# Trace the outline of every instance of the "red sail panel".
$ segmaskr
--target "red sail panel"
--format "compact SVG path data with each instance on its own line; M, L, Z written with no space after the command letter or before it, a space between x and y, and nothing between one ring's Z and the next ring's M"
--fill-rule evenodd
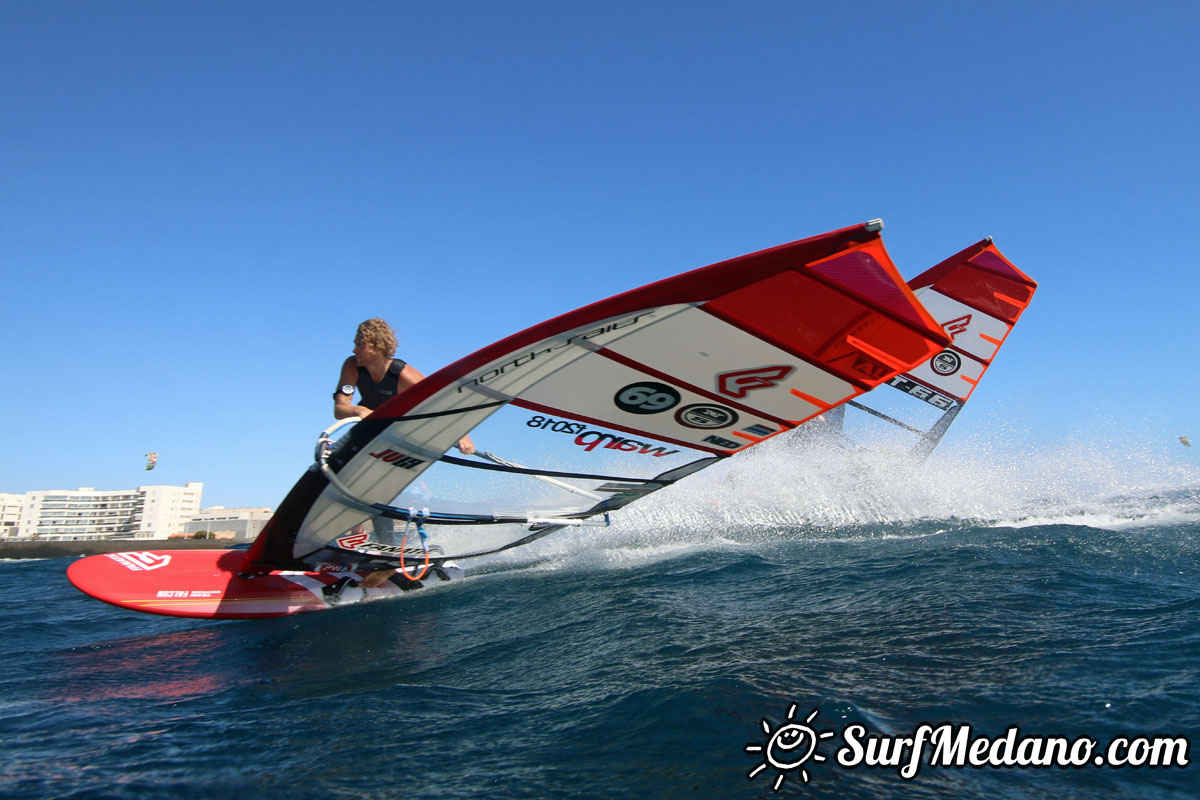
M933 321L919 328L910 316L896 317L870 307L850 295L829 286L810 275L790 271L718 298L704 307L709 311L795 351L809 361L819 363L864 390L871 388L895 373L928 358L947 341ZM911 305L920 308L914 297Z
M963 250L913 279L909 284L913 290L930 287L942 294L1000 319L1012 326L1028 305L1038 284L1003 256L989 238Z
M1031 301L1038 284L1002 255L989 238L963 250L913 279L910 284L921 301L945 332L953 338L953 343L926 362L910 370L904 377L965 402L971 395L1014 324Z

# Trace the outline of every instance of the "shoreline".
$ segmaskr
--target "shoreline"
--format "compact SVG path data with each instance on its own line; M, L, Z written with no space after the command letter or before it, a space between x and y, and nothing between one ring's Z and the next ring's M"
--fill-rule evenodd
M94 540L42 541L31 540L11 541L0 541L0 559L33 559L75 556L79 557L106 553L139 550L230 549L239 545L246 546L250 543L228 539L99 539Z

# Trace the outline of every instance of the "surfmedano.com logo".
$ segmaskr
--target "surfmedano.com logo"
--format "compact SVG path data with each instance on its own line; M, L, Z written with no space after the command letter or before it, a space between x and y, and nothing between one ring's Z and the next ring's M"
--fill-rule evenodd
M1098 741L1088 737L1022 736L1017 726L1009 726L1003 736L974 735L970 724L920 724L908 735L879 735L870 733L864 725L856 723L844 726L841 739L844 743L836 752L836 763L847 770L859 767L895 769L901 779L911 782L925 765L931 768L1109 768L1136 767L1159 768L1189 766L1189 740L1182 736L1116 736L1101 751ZM827 757L819 752L820 743L837 735L835 730L818 731L811 725L820 713L816 707L800 723L794 721L797 705L791 703L784 722L776 728L765 718L760 723L767 740L745 745L745 752L759 755L763 759L746 774L751 781L772 766L776 771L772 789L779 792L789 774L796 774L803 783L809 783L808 762L827 762Z
M773 788L776 792L783 785L788 771L798 769L801 780L805 783L809 783L809 775L804 766L808 761L823 762L827 758L817 751L819 741L836 736L836 731L828 730L818 733L808 726L819 714L819 709L814 709L805 719L803 724L792 722L798 705L792 703L786 715L788 722L773 730L769 721L763 718L761 726L768 739L762 744L750 744L745 747L746 752L764 753L764 761L753 768L747 776L752 779L769 766L778 770Z

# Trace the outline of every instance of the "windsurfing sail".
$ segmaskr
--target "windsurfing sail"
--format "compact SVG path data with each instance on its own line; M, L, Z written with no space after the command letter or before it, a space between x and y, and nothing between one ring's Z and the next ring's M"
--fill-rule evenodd
M909 452L921 460L933 451L974 391L1035 292L1037 284L1002 255L990 237L968 247L911 280L908 285L952 342L916 367L888 379L887 386L903 394L903 400L885 386L863 398L853 400L826 418L840 430L845 430L848 416L865 414L917 438Z
M156 452L151 452L144 455L146 456L147 462L145 466L145 471L153 470L157 464L158 456Z
M499 341L430 375L382 405L334 443L331 430L318 442L317 461L298 481L247 554L245 572L291 569L338 571L395 568L408 551L424 552L427 563L489 554L524 544L569 525L603 524L607 514L672 483L851 401L901 373L907 373L950 345L950 338L900 278L881 241L882 222L873 221L697 269L585 306ZM471 459L447 453L468 432L480 453ZM928 285L946 293L935 274Z
M1187 447L1191 447L1190 439L1186 436L1179 436L1179 440L1183 446Z

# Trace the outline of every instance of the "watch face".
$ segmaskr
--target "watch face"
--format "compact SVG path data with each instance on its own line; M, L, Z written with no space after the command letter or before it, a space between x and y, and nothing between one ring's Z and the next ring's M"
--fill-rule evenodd
M347 396L352 396L354 392L354 386L349 384L341 386L340 390L341 393Z

